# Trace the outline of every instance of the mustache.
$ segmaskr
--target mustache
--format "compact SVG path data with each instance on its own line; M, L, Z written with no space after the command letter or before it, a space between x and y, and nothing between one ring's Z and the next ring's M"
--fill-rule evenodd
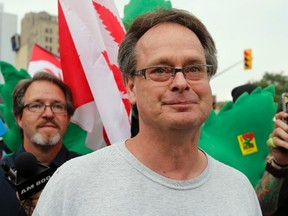
M46 125L52 125L53 127L60 128L60 127L53 119L51 120L48 119L48 120L43 121L37 125L37 128L40 128Z

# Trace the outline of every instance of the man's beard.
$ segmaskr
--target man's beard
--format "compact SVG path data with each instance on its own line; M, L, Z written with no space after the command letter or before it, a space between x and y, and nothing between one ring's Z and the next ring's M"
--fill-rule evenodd
M39 145L46 146L51 146L55 145L60 141L61 137L59 133L58 133L55 135L46 139L44 139L42 135L39 133L34 134L31 138L31 140L34 144L35 143Z

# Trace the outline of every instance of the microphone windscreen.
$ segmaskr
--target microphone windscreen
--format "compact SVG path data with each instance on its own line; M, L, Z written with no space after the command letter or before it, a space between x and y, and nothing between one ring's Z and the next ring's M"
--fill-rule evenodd
M23 152L18 155L17 156L15 159L15 168L20 175L26 178L29 178L36 174L38 171L38 163L36 157L31 153L27 152Z

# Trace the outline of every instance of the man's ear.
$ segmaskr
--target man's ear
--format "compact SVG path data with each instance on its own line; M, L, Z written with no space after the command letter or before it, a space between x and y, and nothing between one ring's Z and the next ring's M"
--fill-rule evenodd
M129 75L125 76L125 86L127 91L127 95L131 105L136 104L136 94L135 83L134 85L135 80L134 77L128 76Z
M15 117L15 119L17 123L17 124L21 129L22 127L22 115L19 115Z

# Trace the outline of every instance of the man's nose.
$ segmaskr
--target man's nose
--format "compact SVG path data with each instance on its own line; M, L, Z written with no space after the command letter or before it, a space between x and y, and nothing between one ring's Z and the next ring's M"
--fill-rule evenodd
M189 85L182 71L177 71L175 74L175 75L172 81L171 86L173 90L177 90L176 89L181 91L186 90L190 89L189 88Z
M45 108L42 114L42 116L54 116L55 115L51 107L52 106L45 106Z

